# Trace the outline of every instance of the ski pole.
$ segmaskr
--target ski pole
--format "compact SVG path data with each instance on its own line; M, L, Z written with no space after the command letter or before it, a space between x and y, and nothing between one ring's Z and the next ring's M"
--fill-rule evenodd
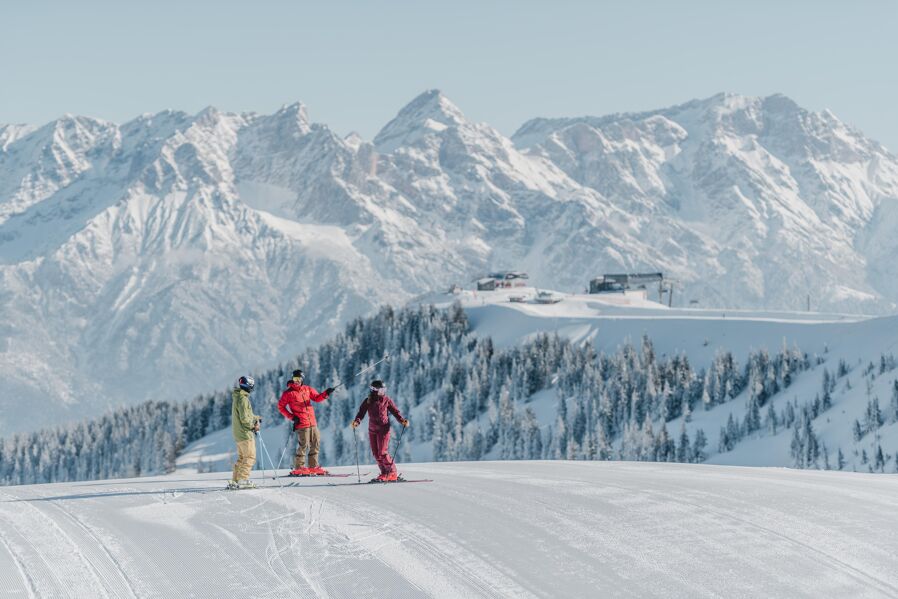
M264 462L264 456L261 451L256 450L259 457L259 461L258 459L259 466L263 473L263 478L267 478L265 473ZM262 447L261 436L258 431L254 432L256 439L256 443L257 447Z
M288 423L288 432L282 453L279 459L277 466L275 470L279 470L281 464L284 456L292 438L291 429Z
M399 449L401 445L401 442L403 437L404 431L407 427L403 425L403 429L400 432L397 442L397 446L394 455L393 460L393 464L395 468L396 455L397 457L399 454Z
M269 459L269 464L273 466L273 462L269 453L267 450L267 446L265 445L264 440L261 434L259 434L260 443L265 455ZM277 479L277 473L275 470L273 473L273 479ZM263 477L264 475L264 468L263 470Z
M357 480L360 484L360 471L359 460L358 445L359 445L356 428L357 427L353 427L353 431L355 443L355 454L357 469Z
M272 463L271 457L267 450L267 446L264 444L264 440L260 434L260 438L265 455L268 457L270 463ZM273 473L273 480L275 480L278 486L282 488L281 481L277 479L277 469Z
M390 355L387 353L382 359L357 373L353 375L353 379L373 369L381 363L390 359ZM335 391L346 384L341 382L333 388Z

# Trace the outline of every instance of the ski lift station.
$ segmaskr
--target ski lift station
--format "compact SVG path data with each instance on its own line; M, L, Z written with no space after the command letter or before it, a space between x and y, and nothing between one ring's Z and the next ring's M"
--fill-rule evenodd
M492 291L497 289L506 288L524 287L528 285L529 279L529 274L518 271L500 271L502 272L491 273L486 277L482 278L477 281L477 291Z
M642 292L643 298L648 299L648 289L657 286L658 301L664 304L664 293L668 293L668 306L672 301L674 281L664 278L663 273L657 272L653 273L607 274L590 280L589 289L589 294L612 293L620 293L625 294L633 292Z

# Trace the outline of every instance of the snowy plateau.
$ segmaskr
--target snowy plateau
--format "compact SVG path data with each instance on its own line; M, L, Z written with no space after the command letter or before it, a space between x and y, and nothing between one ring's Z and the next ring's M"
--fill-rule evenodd
M677 282L675 305L721 310L814 310L819 312L885 315L896 309L898 159L827 112L809 112L782 95L758 98L724 94L649 113L529 121L509 139L488 125L470 122L440 91L428 91L409 103L369 142L310 121L303 104L288 105L272 115L223 113L211 107L195 115L171 111L141 116L122 125L71 115L41 126L0 125L0 373L4 380L0 433L30 430L95 415L108 409L149 399L183 399L226 386L241 371L265 369L331 337L347 322L383 304L402 305L417 296L471 281L494 268L526 269L536 285L568 294L583 291L591 277L607 272L662 271ZM683 344L714 335L680 329ZM770 331L769 340L779 347L785 334ZM712 328L708 321L689 317L683 321ZM747 348L726 342L725 349L739 353ZM638 341L638 320L627 333Z

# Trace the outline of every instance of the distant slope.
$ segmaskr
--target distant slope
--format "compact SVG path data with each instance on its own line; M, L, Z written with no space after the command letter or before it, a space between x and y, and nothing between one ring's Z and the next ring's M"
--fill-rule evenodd
M812 358L810 369L792 374L792 384L761 401L761 428L733 439L733 449L723 451L719 449L720 433L731 414L737 427L742 426L750 405L751 390L746 390L731 400L705 410L695 406L685 424L680 416L665 422L654 416L654 435L663 424L674 438L684 429L692 439L700 428L708 437L707 462L755 466L785 466L898 472L898 317L868 318L839 314L798 312L668 309L658 304L615 294L589 295L555 294L564 300L552 305L510 303L508 297L514 295L534 296L534 290L518 289L492 292L463 293L451 296L429 295L425 299L445 306L451 301L460 301L469 316L474 334L492 337L499 347L515 346L541 333L553 333L576 342L586 342L611 356L628 343L637 345L642 334L648 337L659 357L686 356L697 370L713 371L712 361L723 352L731 353L741 366L760 349L772 354L787 348L796 348ZM802 408L822 401L824 376L829 376L832 408L811 415L810 423L817 445L813 464L799 464L792 453L796 426L784 426L784 416L800 420ZM553 389L538 393L532 402L517 407L522 410L530 406L546 431L557 426L558 397L564 396L572 406L582 399ZM429 447L414 456L426 460ZM876 453L881 452L883 463L876 464ZM844 464L840 467L838 453L843 453ZM771 409L778 419L771 422ZM712 388L707 377L702 384ZM856 421L861 435L854 432Z
M258 479L264 490L223 492L225 473L5 488L0 503L0 569L8 595L65 597L238 596L399 597L732 597L892 597L898 594L898 530L893 513L898 480L868 475L722 467L615 463L522 462L514 463L419 464L400 468L409 478L433 477L434 483L354 487L352 479L302 480L297 487L281 488L275 481Z

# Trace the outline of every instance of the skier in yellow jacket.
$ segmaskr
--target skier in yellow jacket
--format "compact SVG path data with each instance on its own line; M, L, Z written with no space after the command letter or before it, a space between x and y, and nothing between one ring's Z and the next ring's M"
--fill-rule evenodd
M256 460L255 435L260 429L261 417L254 414L249 398L254 386L254 379L250 376L242 376L238 380L236 385L232 392L232 433L237 446L238 459L234 465L232 480L228 484L228 489L238 489L253 488L256 486L249 479L251 472Z

